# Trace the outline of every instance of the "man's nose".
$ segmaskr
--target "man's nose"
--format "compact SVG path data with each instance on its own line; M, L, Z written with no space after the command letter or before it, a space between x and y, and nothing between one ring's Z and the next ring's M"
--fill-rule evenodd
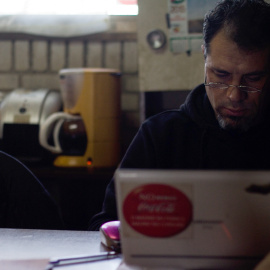
M231 101L236 102L240 102L247 98L247 93L243 91L238 87L234 85L230 85L230 86L227 90L227 96Z

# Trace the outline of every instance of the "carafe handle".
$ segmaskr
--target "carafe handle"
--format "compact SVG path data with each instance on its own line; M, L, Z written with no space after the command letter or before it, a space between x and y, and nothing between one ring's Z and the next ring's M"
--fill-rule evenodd
M74 115L63 112L58 112L52 114L41 124L39 132L39 142L41 146L50 151L53 153L58 154L63 152L59 140L59 132L62 124L64 120L74 120L81 119L81 116L77 115ZM53 134L53 139L54 145L50 145L48 142L49 135L50 135L52 131L53 125L56 121L58 121L57 122L54 127Z

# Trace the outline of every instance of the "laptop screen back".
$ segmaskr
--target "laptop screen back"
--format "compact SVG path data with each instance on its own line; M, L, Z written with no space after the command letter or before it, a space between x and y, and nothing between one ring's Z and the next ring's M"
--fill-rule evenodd
M126 263L144 266L162 266L189 269L253 269L255 264L265 256L270 250L270 172L262 171L191 171L169 170L138 170L118 169L115 175L116 183L118 215L121 222L121 241L123 256Z

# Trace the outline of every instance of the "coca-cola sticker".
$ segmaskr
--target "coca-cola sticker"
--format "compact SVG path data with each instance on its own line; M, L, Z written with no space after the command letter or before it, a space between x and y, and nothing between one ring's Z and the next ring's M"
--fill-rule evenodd
M190 223L192 218L192 204L188 197L181 191L169 185L161 184L146 184L138 187L132 190L126 197L123 204L123 213L126 221L134 230L144 235L152 237L168 237L179 233L186 229Z

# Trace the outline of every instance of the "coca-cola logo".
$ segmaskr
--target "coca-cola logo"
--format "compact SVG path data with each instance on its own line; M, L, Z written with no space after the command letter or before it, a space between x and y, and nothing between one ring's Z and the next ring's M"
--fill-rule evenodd
M188 197L181 191L169 185L161 184L148 184L136 188L129 193L126 197L123 204L123 214L128 224L136 231L145 235L153 237L168 237L181 232L190 224L192 217L192 205Z

